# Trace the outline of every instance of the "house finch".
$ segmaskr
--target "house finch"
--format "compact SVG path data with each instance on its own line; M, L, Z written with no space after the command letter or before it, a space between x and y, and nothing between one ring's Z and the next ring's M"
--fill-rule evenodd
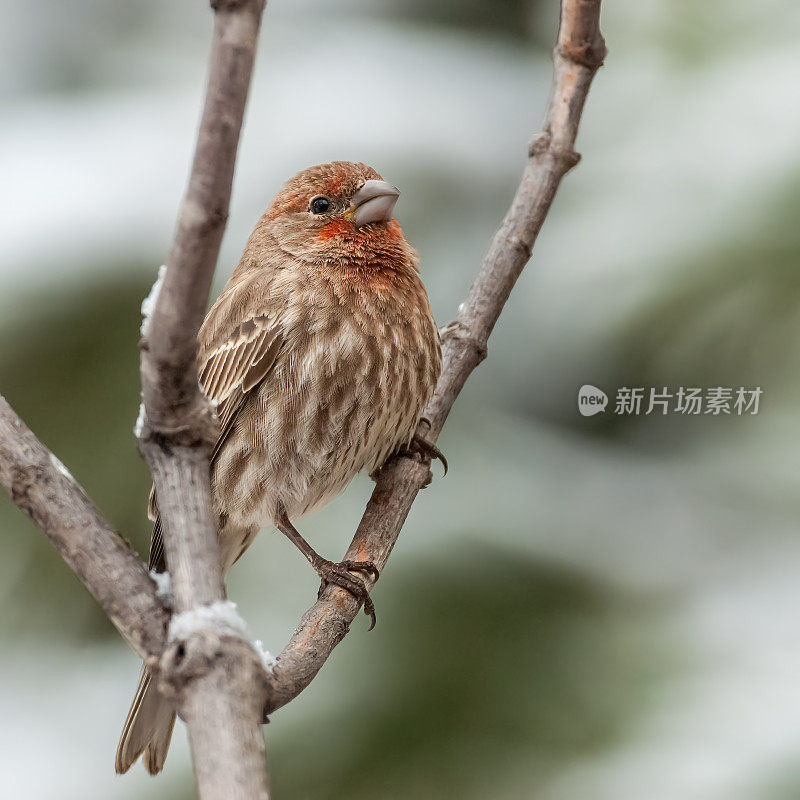
M442 368L439 336L418 270L418 257L392 215L399 193L373 169L361 163L335 162L309 168L291 179L276 196L252 232L239 264L199 330L198 377L207 396L216 402L221 431L211 459L212 497L218 524L221 567L224 574L252 542L261 525L275 524L301 551L324 581L336 583L365 601L365 610L375 616L360 572L378 572L370 562L333 563L318 555L291 524L335 498L360 470L375 471L394 453L417 442L413 434ZM125 772L144 751L144 764L153 775L163 767L175 719L174 709L158 692L149 670L145 667L118 746L116 772ZM150 514L154 524L149 566L161 572L166 569L156 498L151 493Z

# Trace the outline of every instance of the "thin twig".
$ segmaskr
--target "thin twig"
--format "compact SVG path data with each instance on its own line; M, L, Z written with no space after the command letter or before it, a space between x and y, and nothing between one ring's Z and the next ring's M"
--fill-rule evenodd
M554 84L543 133L530 144L528 161L515 196L455 321L446 327L443 336L443 369L434 396L425 412L432 425L419 428L418 433L435 442L456 399L472 371L486 357L488 339L517 280L530 257L535 242L563 176L580 160L574 149L578 126L591 81L607 53L599 26L600 0L562 0L560 30L554 54ZM342 640L361 605L351 594L329 585L318 601L306 612L292 638L277 659L267 713L285 705L311 682L336 645ZM429 464L398 456L382 468L374 490L345 558L352 560L370 560L383 570L417 494L429 479Z

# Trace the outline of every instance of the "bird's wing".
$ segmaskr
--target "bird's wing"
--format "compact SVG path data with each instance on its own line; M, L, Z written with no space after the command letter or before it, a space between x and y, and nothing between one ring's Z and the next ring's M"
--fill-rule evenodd
M284 339L282 326L276 322L274 315L267 314L249 317L235 327L231 333L208 349L199 368L199 380L206 396L215 403L220 426L220 434L211 457L212 464L234 427L237 414L248 395L268 374L273 366ZM155 522L151 544L149 568L161 571L165 568L161 528L154 492L151 492L149 513Z
M210 350L199 370L200 383L207 397L216 403L221 432L212 457L212 462L229 433L237 412L248 393L264 379L274 365L277 354L283 342L283 329L272 315L260 315L247 318L232 331L229 335Z

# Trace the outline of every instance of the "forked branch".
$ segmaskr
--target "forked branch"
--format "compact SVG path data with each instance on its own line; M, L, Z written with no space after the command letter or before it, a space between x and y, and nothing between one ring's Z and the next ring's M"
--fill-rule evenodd
M543 131L529 146L529 158L513 200L464 302L459 306L458 317L443 330L443 369L434 396L425 412L432 425L419 427L418 433L435 442L456 399L472 371L486 357L488 339L517 280L527 262L563 176L580 160L574 149L579 122L592 78L603 62L607 50L599 28L600 0L562 0L558 41L554 53L554 84ZM290 701L311 682L335 646L344 638L361 605L351 594L330 585L303 617L298 628L278 658L266 714ZM429 465L407 457L396 457L384 466L345 559L374 562L382 571L418 492L429 481Z
M167 646L168 612L143 566L63 467L0 398L0 480L15 501L47 535L133 648L160 670L163 683L172 689L187 723L201 798L267 798L262 739L257 724L262 708L268 713L286 704L309 684L348 629L359 610L359 602L345 591L329 585L303 618L270 676L264 673L251 646L229 631L198 628ZM154 475L177 611L184 612L223 599L208 475L209 445L216 435L213 416L198 386L195 362L197 332L204 313L227 213L236 152L264 0L211 0L216 16L208 88L193 167L165 277L142 341L142 388L145 411L139 445ZM553 89L543 131L529 146L529 159L513 200L455 321L443 329L443 371L426 413L431 424L419 432L434 442L472 370L486 357L488 339L516 281L525 266L563 175L579 161L573 145L591 81L607 52L599 27L600 0L562 0ZM417 494L429 479L429 463L398 456L384 466L345 559L373 562L383 569Z

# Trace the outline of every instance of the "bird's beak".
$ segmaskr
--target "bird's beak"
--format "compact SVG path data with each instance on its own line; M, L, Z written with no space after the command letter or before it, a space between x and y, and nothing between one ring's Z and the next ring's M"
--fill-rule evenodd
M380 222L387 222L392 219L393 211L400 193L397 188L382 180L367 180L352 198L350 209L345 216L349 219L358 227L369 223Z

